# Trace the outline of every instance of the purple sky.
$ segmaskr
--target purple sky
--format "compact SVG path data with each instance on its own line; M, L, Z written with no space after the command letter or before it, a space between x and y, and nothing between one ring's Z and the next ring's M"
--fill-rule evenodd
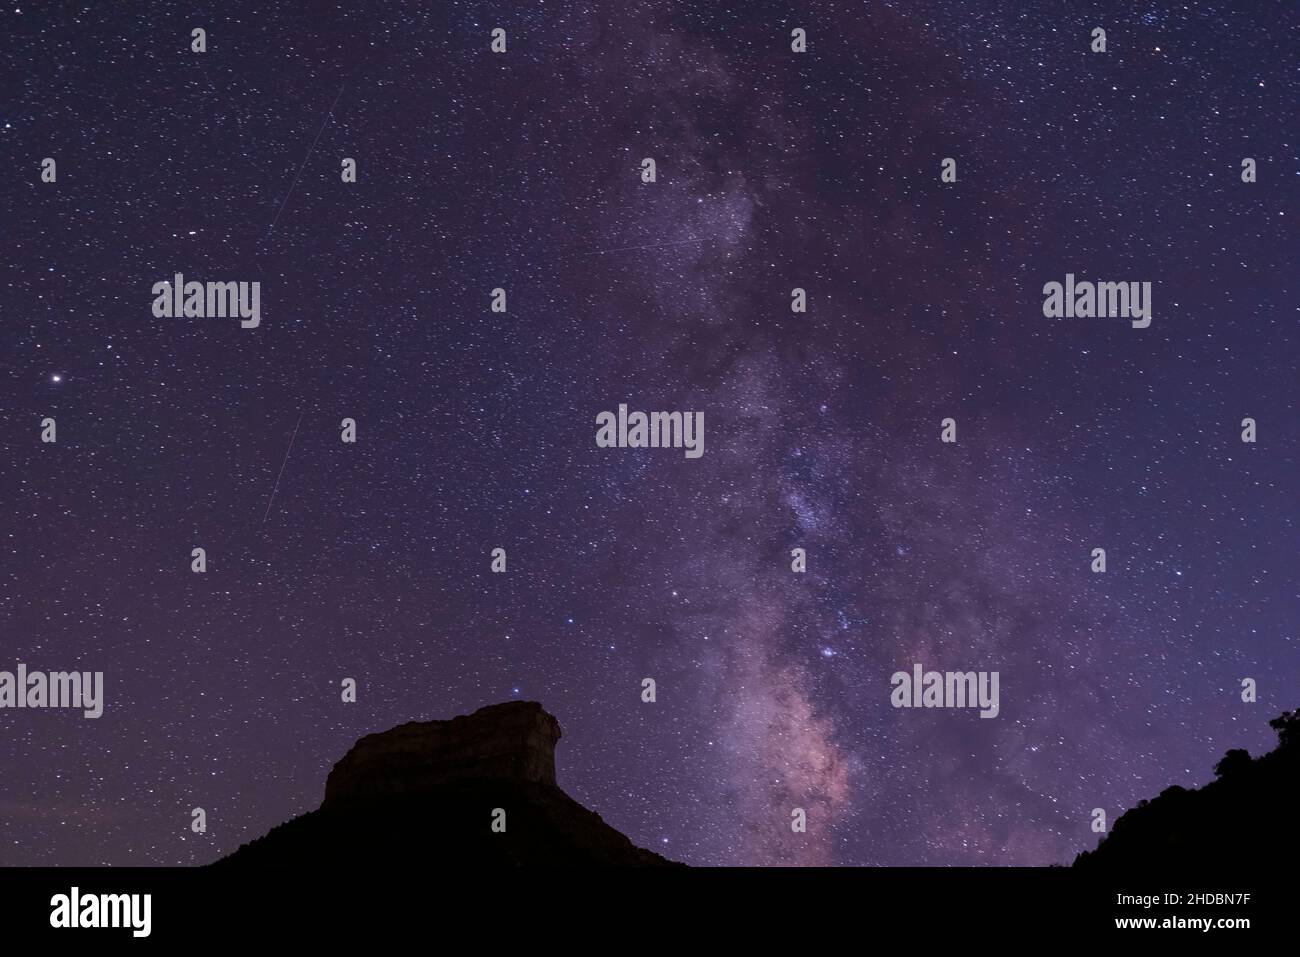
M1114 816L1171 785L1198 786L1228 747L1270 748L1269 719L1299 704L1297 537L1297 12L1283 4L1267 21L1237 3L654 3L609 4L346 3L266 16L264 4L8 5L0 14L0 149L4 189L0 291L0 669L104 671L105 712L0 709L0 864L204 864L319 803L329 768L361 734L515 698L538 700L560 720L559 783L637 843L691 864L1050 864L1095 845L1090 810ZM703 410L706 452L596 448L595 415L623 404L634 410ZM891 674L925 668L1000 672L1000 713L891 707ZM151 286L179 272L197 280L261 282L261 321L153 317ZM1079 280L1152 282L1152 323L1043 317L1043 284ZM489 572L491 548L507 549L507 574ZM341 418L357 419L358 443L340 443ZM808 834L790 831L791 808L808 810ZM43 417L57 419L58 443L39 442ZM190 833L193 807L207 810L209 833ZM1240 701L1241 678L1258 680L1258 703ZM207 29L207 53L189 51L191 28ZM1108 31L1106 54L1088 51L1094 26ZM958 182L940 183L942 158L958 160ZM341 183L341 158L357 159L358 182ZM494 26L507 29L507 53L488 50ZM508 290L508 313L488 309L494 287ZM808 30L808 53L790 52L793 28ZM957 444L939 442L943 418L957 420ZM1245 416L1258 420L1258 443L1239 440ZM358 681L358 703L340 701L342 678ZM1094 547L1107 549L1107 573L1089 572ZM792 288L807 289L807 313L791 313ZM193 547L206 548L208 572L190 572ZM657 680L657 703L640 702L642 678ZM1257 160L1258 183L1241 182L1242 158ZM808 573L791 573L794 547L807 549ZM42 158L57 159L57 182L41 183ZM657 182L641 182L642 158L656 159Z

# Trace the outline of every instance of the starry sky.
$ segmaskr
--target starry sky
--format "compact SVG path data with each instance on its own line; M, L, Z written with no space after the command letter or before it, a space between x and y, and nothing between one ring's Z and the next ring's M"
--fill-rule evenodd
M0 710L0 864L205 864L320 802L326 773L360 735L516 698L541 701L560 720L559 784L639 844L691 864L1012 865L1063 863L1096 844L1091 809L1117 814L1170 785L1199 786L1226 748L1269 749L1268 719L1300 703L1297 577L1297 132L1299 15L1293 3L878 0L872 2L318 3L66 4L12 3L0 10L0 669L103 670L106 712ZM890 707L891 675L918 662L928 669L1000 672L1000 715ZM595 415L618 407L705 412L705 454L595 447ZM1043 317L1043 284L1079 279L1152 282L1152 323ZM151 287L179 271L188 279L261 282L261 320L153 317ZM1259 703L1241 702L1241 678L1258 680ZM43 417L57 419L58 443L39 442ZM356 418L357 444L340 443L342 418ZM791 808L807 809L808 833L791 832ZM940 182L942 158L958 160L957 183ZM208 833L190 832L192 808L207 810ZM508 573L489 571L494 547L507 549ZM507 30L507 53L489 51L493 27ZM1245 416L1258 420L1258 443L1240 441ZM807 574L790 571L794 547L808 550ZM190 52L192 28L207 30L207 53ZM1089 571L1094 547L1107 549L1107 573ZM958 442L940 443L943 418L957 420ZM193 547L207 550L207 574L190 571ZM358 681L357 703L340 701L343 677ZM342 158L357 159L357 183L341 182ZM807 289L807 313L791 312L792 288ZM57 159L57 182L41 183L42 158ZM790 51L793 28L807 30L808 53ZM1258 182L1241 182L1242 158L1257 160ZM642 678L657 680L657 703L641 702ZM507 289L508 312L488 308L495 287ZM1098 25L1109 50L1089 52Z

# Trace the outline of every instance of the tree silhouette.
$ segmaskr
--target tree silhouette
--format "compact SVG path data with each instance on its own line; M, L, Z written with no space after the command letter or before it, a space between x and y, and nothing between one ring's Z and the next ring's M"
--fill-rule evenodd
M1215 766L1213 770L1216 777L1222 777L1240 772L1250 765L1251 759L1247 749L1233 749L1228 751L1220 761Z
M1279 747L1284 750L1300 744L1300 709L1293 711L1286 712L1269 722L1270 727L1277 731L1279 739Z

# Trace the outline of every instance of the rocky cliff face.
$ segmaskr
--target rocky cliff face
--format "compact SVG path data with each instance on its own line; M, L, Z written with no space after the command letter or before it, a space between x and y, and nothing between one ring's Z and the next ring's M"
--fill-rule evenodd
M217 867L408 867L457 869L526 866L659 866L673 863L637 845L566 794L556 783L555 746L561 735L560 724L537 703L516 701L482 708L472 714L445 721L412 722L360 739L329 772L322 807L281 825L217 863Z
M442 785L465 780L506 780L556 786L554 751L561 734L559 723L536 702L515 701L482 708L472 714L445 721L411 722L360 739L334 767L327 778L323 808L386 796L413 795L434 792Z

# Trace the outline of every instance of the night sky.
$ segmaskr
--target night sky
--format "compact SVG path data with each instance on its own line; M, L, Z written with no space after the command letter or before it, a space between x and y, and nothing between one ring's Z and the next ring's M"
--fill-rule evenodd
M320 802L327 772L360 735L516 698L539 701L560 720L559 784L639 844L691 864L1006 865L1064 863L1096 844L1091 809L1115 816L1170 785L1200 786L1227 748L1269 749L1268 719L1300 703L1297 512L1299 14L1293 2L823 2L51 4L10 1L0 15L0 669L104 671L104 716L72 710L0 710L0 864L205 864ZM892 673L925 669L1000 672L1000 713L891 707ZM596 447L596 415L618 408L704 412L706 452ZM229 318L155 318L152 287L180 272L189 280L261 282L260 327ZM1152 282L1152 321L1043 317L1044 283L1078 280ZM340 442L342 418L357 420L357 444ZM791 832L793 807L808 810L808 833ZM207 834L190 831L192 808L207 810ZM1258 703L1242 703L1242 678L1258 681ZM1093 27L1107 30L1107 53L1090 52ZM341 182L342 158L357 159L357 183ZM1257 419L1258 442L1242 443L1242 418ZM489 570L494 547L507 549L507 573ZM943 158L957 159L957 182L940 182ZM657 680L657 703L641 702L642 678ZM57 443L40 441L44 417L57 419ZM192 548L206 549L208 572L191 572ZM207 52L190 51L192 28L207 30ZM507 30L507 52L490 51L492 28ZM808 52L791 52L792 29L807 30ZM957 420L957 443L939 441L945 417ZM793 288L807 289L807 313L791 311Z

